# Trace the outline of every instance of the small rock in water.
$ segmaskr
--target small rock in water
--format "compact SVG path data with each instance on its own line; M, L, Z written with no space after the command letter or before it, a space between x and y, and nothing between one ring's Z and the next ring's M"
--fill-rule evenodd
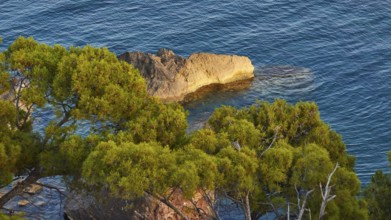
M34 204L36 206L42 206L46 205L46 202L42 201L39 201Z
M30 187L28 187L23 191L29 194L33 194L32 195L37 193L37 192L41 191L43 187L40 185L35 184L31 184Z
M30 202L27 200L20 200L18 203L19 206L25 206L29 204Z

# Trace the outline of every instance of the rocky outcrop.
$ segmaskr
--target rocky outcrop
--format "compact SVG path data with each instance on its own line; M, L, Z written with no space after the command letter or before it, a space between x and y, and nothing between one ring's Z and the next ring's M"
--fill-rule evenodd
M254 67L248 57L232 55L223 55L204 53L196 53L187 58L176 56L172 50L164 49L160 49L156 55L148 53L136 52L128 52L121 55L118 58L131 64L140 71L141 75L146 79L148 91L150 95L159 97L163 100L170 101L182 101L187 95L195 92L201 88L209 85L218 84L225 84L252 79L254 76Z
M141 198L134 200L130 200L116 199L106 194L98 195L102 199L97 199L96 195L87 195L84 193L76 192L72 192L67 195L67 199L65 203L64 212L65 219L76 220L84 220L94 219L98 220L113 219L121 219L140 220L144 219L159 220L164 220L168 219L173 220L181 220L182 218L172 209L160 201L147 194ZM177 208L189 219L211 219L212 211L208 205L207 201L203 197L199 191L195 193L191 201L184 198L183 194L177 189L172 195L170 200L171 204ZM195 209L194 204L198 207L199 212Z

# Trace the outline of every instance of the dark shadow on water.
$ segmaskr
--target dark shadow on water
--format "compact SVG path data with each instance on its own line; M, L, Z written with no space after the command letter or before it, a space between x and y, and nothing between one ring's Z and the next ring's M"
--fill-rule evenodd
M248 89L251 87L253 79L248 79L250 80L243 80L226 84L213 84L205 86L199 89L195 92L189 94L185 96L184 100L181 102L186 108L186 105L192 105L197 104L197 100L202 100L207 99L213 96L217 93L218 94L226 93L227 94L235 94Z

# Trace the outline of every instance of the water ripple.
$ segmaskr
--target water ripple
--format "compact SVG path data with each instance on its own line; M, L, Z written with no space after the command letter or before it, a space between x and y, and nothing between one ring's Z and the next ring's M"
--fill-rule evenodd
M257 99L287 98L289 102L304 100L315 101L318 105L323 119L335 130L342 134L349 152L357 157L356 170L364 185L376 169L388 170L388 164L385 152L391 149L391 59L391 8L388 1L341 0L323 1L319 0L309 1L228 1L224 0L216 1L205 0L197 1L133 1L127 2L82 0L77 2L69 0L62 1L42 0L35 1L19 0L5 0L0 2L0 34L5 42L0 46L2 50L19 35L32 36L39 40L50 44L59 43L67 46L91 44L97 46L105 46L117 53L128 51L140 51L155 52L161 47L167 47L184 56L201 51L217 53L248 55L256 67L256 77L250 90L238 92L221 92L190 104L186 107L190 110L190 123L200 125L211 113L215 107L225 104L241 107L250 105ZM261 72L288 66L296 71L297 75L289 77L271 77ZM309 75L301 76L300 68L311 70ZM41 127L45 126L44 118L39 122Z

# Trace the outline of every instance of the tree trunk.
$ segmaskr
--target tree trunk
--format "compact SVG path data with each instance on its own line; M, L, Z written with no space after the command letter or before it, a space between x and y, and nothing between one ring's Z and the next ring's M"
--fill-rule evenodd
M303 199L303 201L301 204L300 197L300 193L296 186L296 184L295 183L295 188L297 195L297 204L299 212L297 219L297 220L301 220L303 218L305 210L306 210L306 204L308 196L315 190L313 189L312 189L309 191L307 191Z
M246 220L251 220L251 215L250 204L249 200L249 196L248 192L244 198L243 198L242 202L243 212L244 210Z
M335 195L330 195L332 186L330 186L330 182L333 175L336 171L339 166L337 162L333 171L329 174L327 182L325 187L323 191L323 189L322 185L320 182L320 187L322 199L323 199L322 202L319 214L319 220L324 219L324 217L326 214L326 209L327 203L334 199L337 196Z
M290 205L288 201L287 204L288 205L287 212L287 220L290 220Z
M188 220L188 218L176 207L168 200L170 199L167 199L161 196L148 192L145 193L147 193L153 197L169 207L170 208L176 213L184 220Z
M201 192L205 201L207 201L208 205L210 209L213 213L212 219L220 220L219 213L218 215L218 210L216 210L214 206L216 201L217 201L217 196L216 192L213 192L214 196L212 199L208 192L203 189L201 189Z
M24 189L34 183L39 179L42 177L42 173L36 170L33 170L24 180L16 184L17 185L8 192L1 197L0 198L0 209L2 206L3 208L5 204L14 197L23 193Z
M262 215L258 212L252 212L251 217L252 220L258 220L261 216ZM267 213L266 214L267 216ZM266 218L267 220L267 217Z

